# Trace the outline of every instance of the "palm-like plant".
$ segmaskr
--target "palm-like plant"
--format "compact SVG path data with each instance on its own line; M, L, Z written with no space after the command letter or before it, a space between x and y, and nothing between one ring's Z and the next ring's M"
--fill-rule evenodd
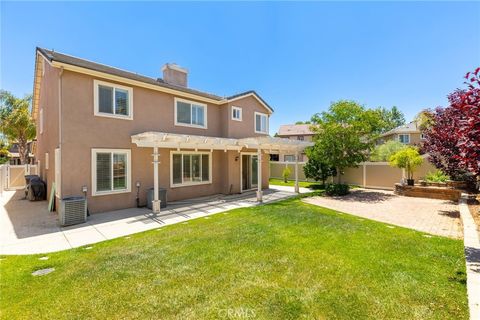
M7 91L1 89L0 94L0 132L11 142L16 142L18 145L19 156L22 164L28 163L28 142L36 137L36 132L35 123L30 114L30 104L32 99L31 95L28 95L23 98L19 98Z

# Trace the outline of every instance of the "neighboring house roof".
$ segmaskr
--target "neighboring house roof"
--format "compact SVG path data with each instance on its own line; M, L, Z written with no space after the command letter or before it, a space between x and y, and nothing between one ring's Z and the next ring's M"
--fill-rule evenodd
M37 47L37 51L46 59L51 63L56 62L67 64L73 66L108 74L156 86L182 92L209 99L216 101L218 104L222 104L248 96L254 96L266 108L271 112L275 111L254 91L252 90L247 91L227 97L223 97L213 94L189 88L168 83L160 78L156 79L102 64L83 59L46 49Z
M314 135L314 131L313 133L310 128L311 124L296 124L298 125L292 124L288 124L286 125L281 125L279 129L278 135L280 136L284 136L305 135Z
M381 135L384 136L388 136L393 134L412 133L420 133L420 129L419 129L416 121L413 121L409 123L398 127L391 130Z

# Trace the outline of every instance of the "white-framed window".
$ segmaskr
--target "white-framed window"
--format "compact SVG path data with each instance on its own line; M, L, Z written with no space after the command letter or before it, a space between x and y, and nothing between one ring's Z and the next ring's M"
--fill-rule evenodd
M232 110L231 119L237 121L242 121L242 108L238 107L232 106Z
M49 154L47 151L45 154L45 169L48 170L49 168Z
M399 141L402 143L406 144L410 143L410 135L408 134L399 134L398 137Z
M255 128L255 132L258 133L268 134L268 115L263 113L255 112L255 122L254 124Z
M206 184L211 183L212 178L211 169L212 169L211 152L176 151L172 151L170 154L170 169L171 174L170 177L171 187L176 187Z
M94 114L97 116L111 117L115 118L131 120L133 119L133 88L97 80L94 80Z
M130 192L131 188L131 153L130 149L92 149L92 196Z
M44 120L44 115L43 108L41 108L39 112L39 128L40 134L43 134Z
M284 155L284 161L287 162L295 162L295 155Z
M425 140L426 138L424 133L421 133L421 140Z
M177 98L176 97L174 102L175 106L174 114L175 120L175 125L180 126L185 126L206 129L207 127L207 105L200 103Z

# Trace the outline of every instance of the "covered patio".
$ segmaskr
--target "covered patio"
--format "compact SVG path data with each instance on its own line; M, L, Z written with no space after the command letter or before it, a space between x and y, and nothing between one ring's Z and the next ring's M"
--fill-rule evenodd
M299 155L306 147L314 145L310 142L267 136L261 136L236 139L194 135L178 134L162 132L146 132L137 134L131 136L132 142L138 146L136 147L153 148L153 176L154 188L152 204L152 211L155 213L160 213L161 202L159 198L159 190L160 186L159 177L159 168L160 159L159 148L173 149L179 151L185 150L204 151L214 152L214 150L226 151L235 151L240 154L244 151L251 150L255 151L258 163L262 163L263 157L271 153L285 152L289 152L295 155L295 184L294 191L299 194L298 175L298 161ZM263 202L262 179L262 166L258 164L256 174L256 202Z
M255 190L235 195L215 195L173 202L169 203L167 208L162 210L162 213L154 213L150 210L145 208L132 208L93 214L89 217L86 223L68 227L59 227L57 214L47 211L46 201L31 202L23 199L23 191L6 191L1 198L2 206L0 213L0 254L29 254L53 252L89 245L103 241L120 237L177 223L185 223L190 219L205 218L221 212L226 214L229 210L258 205ZM286 199L295 195L295 193L281 188L264 190L263 204Z

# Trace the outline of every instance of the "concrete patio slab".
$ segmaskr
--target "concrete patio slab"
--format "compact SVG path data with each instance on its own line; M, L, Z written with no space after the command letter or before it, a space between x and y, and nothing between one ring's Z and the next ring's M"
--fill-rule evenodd
M0 254L29 254L53 252L87 245L136 233L215 214L233 209L258 205L254 191L236 195L217 195L169 203L168 207L162 210L160 214L154 214L146 208L133 208L89 215L87 223L61 228L58 224L56 213L47 211L47 201L34 202L23 200L23 191L6 191L1 198L2 208L0 215ZM296 195L291 187L286 189L282 187L265 190L263 204L288 198Z

